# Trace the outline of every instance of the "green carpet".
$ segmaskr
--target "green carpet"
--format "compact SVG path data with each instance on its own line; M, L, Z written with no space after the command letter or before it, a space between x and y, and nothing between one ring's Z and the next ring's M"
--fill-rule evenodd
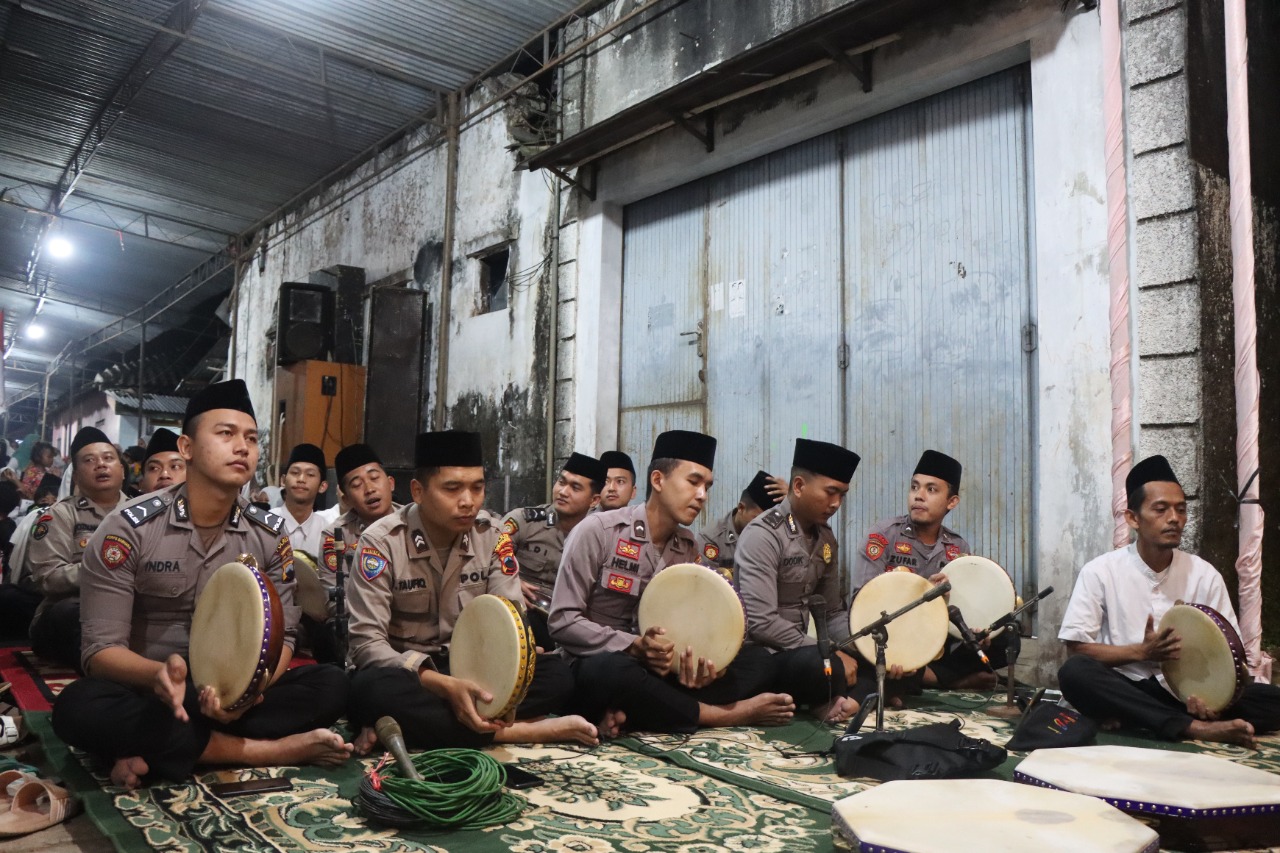
M27 720L43 741L48 759L82 800L93 821L121 850L208 851L473 851L479 853L639 853L643 851L821 853L844 847L830 832L830 804L877 783L839 778L826 751L841 728L802 719L780 729L706 729L694 735L628 737L592 750L548 747L496 747L494 754L500 761L519 761L546 780L545 786L523 792L528 807L516 822L484 830L441 834L388 831L367 824L350 803L364 770L373 761L351 762L337 770L305 767L205 773L186 785L157 785L132 793L112 788L86 757L68 750L50 730L48 714L30 714ZM886 729L897 729L960 718L967 734L1004 744L1014 724L981 712L988 697L979 694L936 693L910 702L906 710L886 712ZM1177 743L1105 734L1097 742L1205 753L1280 774L1280 737L1263 738L1257 751L1217 744ZM293 791L221 800L207 786L221 780L287 775L294 783ZM1022 754L1012 754L991 776L1010 780Z

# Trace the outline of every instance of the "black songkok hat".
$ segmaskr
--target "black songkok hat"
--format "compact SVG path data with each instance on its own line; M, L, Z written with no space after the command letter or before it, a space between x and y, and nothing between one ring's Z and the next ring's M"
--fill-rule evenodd
M835 444L801 438L797 438L793 455L793 467L798 468L848 484L851 480L861 458L855 453Z
M106 443L111 444L111 441L103 431L95 427L84 427L77 432L72 441L70 448L70 452L73 459L78 452L85 447L91 444L100 443Z
M347 475L355 469L371 464L377 464L381 466L382 462L373 448L366 444L358 443L342 448L335 457L335 467L337 482L341 485Z
M672 430L659 434L654 445L652 459L670 458L693 462L709 469L713 469L717 439L702 433L683 430Z
M929 449L922 454L913 474L921 474L940 479L948 483L958 493L962 474L962 466L956 459L935 450Z
M575 452L570 455L563 468L565 472L585 477L594 483L600 483L607 479L607 468L601 461L586 455Z
M189 434L190 421L197 416L211 410L228 409L243 412L257 420L245 382L239 378L228 381L212 384L203 389L189 400L184 418L183 433Z
M177 452L177 434L167 429L162 428L156 430L149 441L143 459L144 463L156 454L168 452Z
M327 466L323 451L320 447L309 443L300 443L293 448L285 466L285 470L297 463L307 463L315 465L319 469L321 480L327 476Z
M634 463L629 455L621 451L615 450L611 450L602 454L599 461L605 466L606 470L615 468L628 470L634 479L636 474Z
M1133 466L1126 479L1126 492L1130 494L1147 483L1153 481L1180 483L1167 459L1162 455L1154 455L1139 462Z
M415 446L415 468L454 467L484 467L483 454L480 433L452 430L422 433L417 436Z
M782 498L775 498L765 489L771 478L767 471L759 470L745 491L758 508L765 510L773 508Z

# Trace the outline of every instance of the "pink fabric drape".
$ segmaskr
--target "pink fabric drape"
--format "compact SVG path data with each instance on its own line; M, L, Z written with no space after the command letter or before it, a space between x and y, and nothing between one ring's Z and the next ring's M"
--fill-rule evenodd
M1237 491L1243 499L1256 500L1260 492L1258 439L1260 384L1256 361L1256 310L1254 272L1255 268L1252 207L1247 61L1248 53L1245 0L1227 0L1224 5L1230 187L1230 210L1235 338L1235 382L1237 422ZM1261 556L1264 518L1260 504L1243 502L1240 506L1238 573L1239 620L1250 671L1258 680L1270 681L1272 659L1261 651Z

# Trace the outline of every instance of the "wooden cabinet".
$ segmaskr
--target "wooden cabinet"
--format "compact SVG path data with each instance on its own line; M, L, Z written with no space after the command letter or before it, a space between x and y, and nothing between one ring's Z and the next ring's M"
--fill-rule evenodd
M336 453L344 446L363 441L366 377L364 366L312 360L277 367L275 381L276 388L271 441L272 458L279 464L286 462L291 449L298 443L311 443L321 447L331 470Z

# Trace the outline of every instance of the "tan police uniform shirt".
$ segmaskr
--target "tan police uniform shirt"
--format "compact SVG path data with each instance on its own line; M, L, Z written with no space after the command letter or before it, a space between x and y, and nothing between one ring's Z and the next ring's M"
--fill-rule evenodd
M359 668L401 666L415 672L447 652L454 625L465 603L484 593L497 594L519 604L522 600L518 565L508 536L499 533L490 514L481 512L473 529L457 538L444 566L434 544L429 541L416 503L411 503L371 524L360 538L347 587L349 611L349 646L352 660Z
M514 509L503 518L502 531L510 535L520 567L521 579L538 587L549 597L554 587L561 560L565 542L565 534L557 527L558 518L551 504Z
M882 573L904 567L925 578L931 577L944 569L947 564L962 555L972 553L969 544L958 534L945 526L941 527L938 539L933 545L926 545L917 539L908 515L881 519L873 526L858 557L851 584L854 596L868 582Z
M589 515L568 534L548 618L549 631L556 643L570 655L579 656L627 650L638 635L636 612L639 599L651 579L666 566L696 561L699 552L694 535L687 528L677 527L661 552L649 539L645 504Z
M337 518L322 533L318 567L317 573L322 585L329 591L336 589L338 564L338 555L335 543L335 530L341 530L345 553L350 558L354 556L360 537L368 526L355 510L348 510ZM328 616L335 616L336 603L331 596L328 602ZM400 510L402 505L392 502L390 515Z
M134 500L109 516L90 539L85 551L82 574L82 667L98 652L108 647L125 647L147 659L162 661L172 653L187 655L192 618L199 597L212 574L223 565L247 555L274 586L282 606L286 646L293 649L301 609L294 605L294 574L292 550L281 519L238 496L215 542L206 550L200 530L193 524L186 484L179 484Z
M31 530L26 560L35 588L45 596L38 606L33 622L38 621L46 609L57 601L77 595L80 589L80 573L83 552L90 538L108 514L128 499L121 491L114 506L104 510L85 496L70 496L57 502L40 516Z
M801 529L793 516L788 499L752 520L739 535L735 557L735 571L747 618L748 640L775 650L786 650L814 644L815 640L807 635L809 619L809 597L815 593L823 595L830 638L836 643L849 637L847 613L841 598L837 540L829 524L819 524L812 539Z
M718 569L730 580L734 580L734 566L736 547L739 535L735 529L733 519L736 509L731 511L710 527L700 531L698 539L700 550L700 563Z

